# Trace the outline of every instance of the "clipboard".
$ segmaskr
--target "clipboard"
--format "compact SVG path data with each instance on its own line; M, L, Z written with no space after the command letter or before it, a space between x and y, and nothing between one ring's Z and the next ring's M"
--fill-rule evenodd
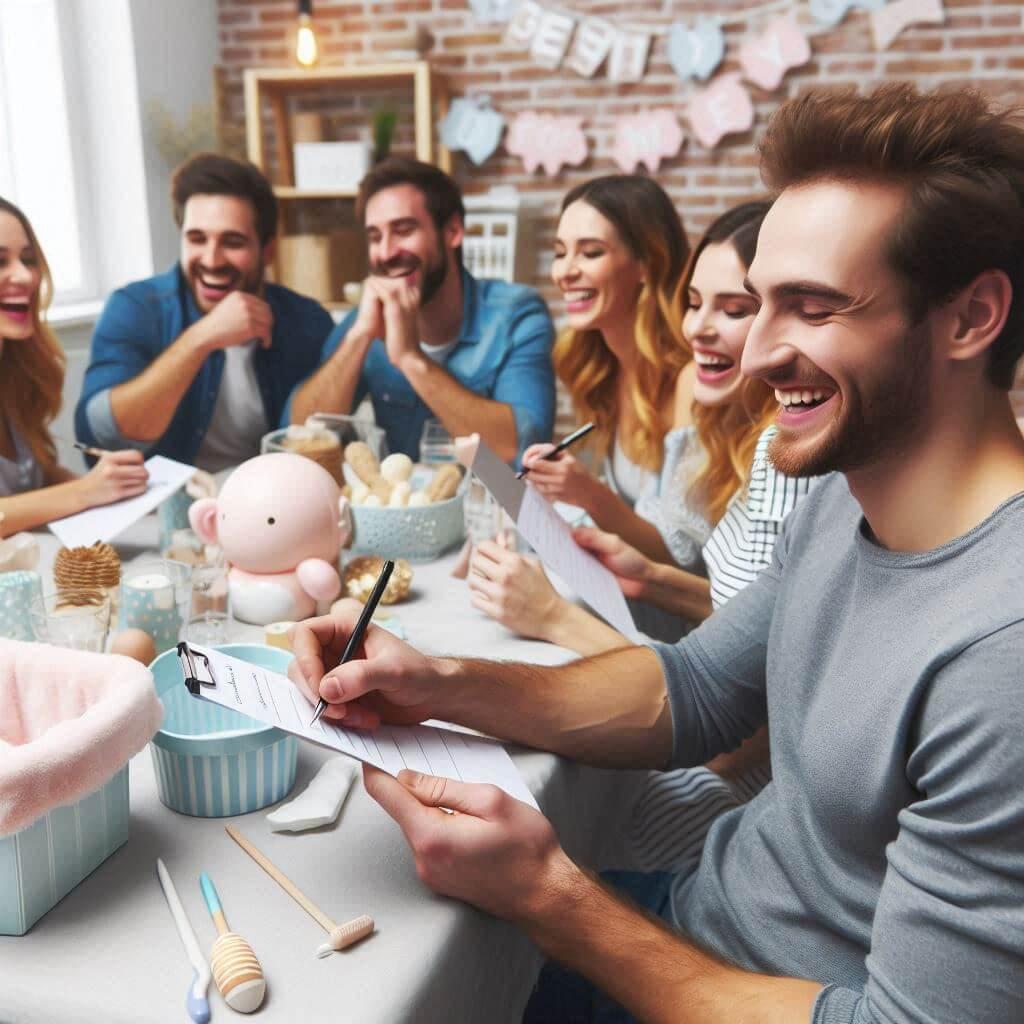
M445 727L444 723L413 726L395 726L384 724L374 730L351 729L323 718L309 725L315 705L285 676L217 650L180 642L176 648L185 688L194 699L207 701L387 771L394 776L404 768L459 781L491 783L536 808L536 802L506 749L498 741Z

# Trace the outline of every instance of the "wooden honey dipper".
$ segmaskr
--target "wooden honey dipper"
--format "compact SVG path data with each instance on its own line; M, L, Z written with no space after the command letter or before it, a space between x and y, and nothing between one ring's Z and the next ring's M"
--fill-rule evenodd
M336 924L307 897L275 865L232 826L225 826L226 831L233 840L269 875L328 933L328 941L317 948L317 956L323 958L336 951L340 951L370 935L374 929L374 921L370 916L363 915L340 925Z
M261 966L249 943L241 936L229 930L216 890L209 876L205 872L200 875L200 885L205 900L219 934L211 950L210 963L215 983L225 1001L232 1009L245 1013L254 1012L262 1003L267 989Z

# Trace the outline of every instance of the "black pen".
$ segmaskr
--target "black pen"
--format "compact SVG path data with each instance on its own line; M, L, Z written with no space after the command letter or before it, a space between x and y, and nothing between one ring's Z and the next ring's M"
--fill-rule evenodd
M340 659L339 666L348 662L353 656L361 643L372 616L385 590L395 566L395 562L391 560L385 560L372 592L368 598ZM321 697L315 711L310 727L318 721L327 707L329 703Z
M595 423L589 422L569 435L560 442L549 452L540 458L545 460L549 460L594 429ZM522 479L529 471L529 467L525 467L516 474L516 479Z
M73 447L74 447L85 454L96 458L100 458L104 455L109 453L107 450L87 445L78 441L73 442Z

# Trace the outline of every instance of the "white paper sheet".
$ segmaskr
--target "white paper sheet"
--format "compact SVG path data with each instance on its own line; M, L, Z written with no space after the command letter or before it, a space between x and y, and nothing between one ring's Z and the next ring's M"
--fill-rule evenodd
M97 541L108 541L113 539L155 508L186 483L196 471L194 467L160 456L153 456L144 463L150 475L146 491L139 496L110 504L89 509L77 514L53 521L49 525L50 529L66 547L88 546Z
M516 523L519 532L527 543L536 551L544 565L563 579L576 594L585 601L614 628L631 640L638 641L639 635L628 606L614 575L592 555L580 547L573 538L570 527L551 504L534 489L515 477L514 472L481 441L472 463L472 470Z
M536 808L537 804L506 750L499 742L448 729L423 725L408 727L384 725L374 731L347 729L322 717L313 727L309 726L316 706L285 676L206 647L190 644L190 649L208 657L214 686L201 686L198 697L275 726L304 739L325 746L396 775L403 768L461 781L491 783ZM194 659L201 680L205 678L201 659Z

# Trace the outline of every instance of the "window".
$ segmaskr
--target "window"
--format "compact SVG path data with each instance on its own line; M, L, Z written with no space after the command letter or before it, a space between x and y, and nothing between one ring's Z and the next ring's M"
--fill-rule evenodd
M75 302L95 295L97 286L92 267L86 257L82 240L89 236L88 202L78 172L84 160L71 126L77 122L74 50L71 44L72 24L61 0L4 0L0 5L0 193L21 207L32 222L53 273L57 302Z

